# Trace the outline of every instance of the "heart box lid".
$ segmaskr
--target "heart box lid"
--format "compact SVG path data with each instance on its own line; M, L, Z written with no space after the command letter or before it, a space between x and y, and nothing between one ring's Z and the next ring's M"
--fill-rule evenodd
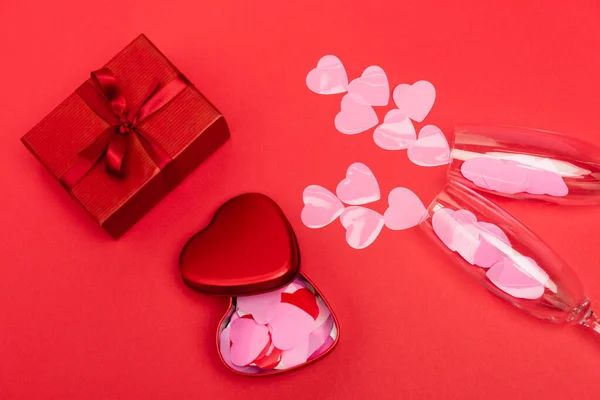
M230 199L216 211L210 223L187 242L180 255L179 266L184 281L193 288L208 294L234 296L240 296L270 291L279 288L292 281L299 271L300 261L297 241L291 225L278 205L267 196L257 193L247 193Z

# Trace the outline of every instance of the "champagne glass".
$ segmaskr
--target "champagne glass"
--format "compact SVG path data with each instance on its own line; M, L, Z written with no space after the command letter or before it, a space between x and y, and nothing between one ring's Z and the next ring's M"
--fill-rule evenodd
M600 148L580 140L556 133L544 131L510 127L467 127L456 127L451 145L451 158L449 172L449 179L458 181L472 189L514 198L531 198L561 204L583 205L600 204Z
M433 240L469 274L495 294L522 310L538 318L556 323L573 325L580 324L589 328L600 334L600 321L591 309L591 303L585 294L578 278L565 262L541 241L534 233L505 211L477 193L458 182L450 181L430 205L420 227Z

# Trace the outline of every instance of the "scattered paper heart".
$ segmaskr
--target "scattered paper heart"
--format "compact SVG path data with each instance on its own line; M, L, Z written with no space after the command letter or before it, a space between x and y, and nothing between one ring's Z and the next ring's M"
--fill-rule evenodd
M338 131L344 134L351 135L363 132L377 125L379 121L377 115L372 106L358 103L348 94L341 99L341 111L336 115L334 123L335 126Z
M417 139L408 149L408 158L416 165L428 167L438 166L446 164L450 161L450 152L448 143L443 133L438 127L431 125L425 125L420 131Z
M417 140L415 129L411 120L407 117L405 113L397 109L394 109L387 112L386 116L384 118L384 122L375 129L373 136L375 143L380 147L387 150L401 150L406 149Z
M380 191L378 183L373 173L365 164L357 162L350 165L347 170L346 174L346 178L341 181L337 186L336 191L337 197L343 202L350 205L361 205L373 202L380 199Z
M397 187L392 190L388 196L388 202L389 206L384 215L385 226L392 230L401 230L410 228L419 224L427 215L427 210L421 201L415 193L408 189L403 187Z
M328 95L346 92L348 85L348 79L346 71L342 63L339 58L333 55L326 55L319 60L316 67L307 74L306 83L310 90L318 94Z
M428 81L421 80L411 85L407 84L401 84L396 87L393 92L393 99L398 109L406 113L409 118L418 122L422 122L428 114L433 106L436 96L436 92L434 86Z
M353 249L363 249L373 243L381 231L384 225L383 216L372 210L364 207L356 206L352 206L345 209L339 219L346 230L346 241Z
M386 106L389 101L390 92L388 79L383 69L378 66L371 66L366 68L360 77L351 81L348 87L348 95L352 97L352 99L358 103L373 106Z
M305 205L301 213L301 220L308 228L320 228L326 226L340 216L344 209L342 202L330 191L318 185L310 185L303 191L303 201Z

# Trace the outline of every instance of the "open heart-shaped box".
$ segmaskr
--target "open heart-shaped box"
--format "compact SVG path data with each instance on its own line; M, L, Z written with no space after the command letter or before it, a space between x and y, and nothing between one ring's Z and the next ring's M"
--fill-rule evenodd
M291 225L278 205L267 196L255 192L238 196L228 201L218 209L210 223L187 242L181 253L179 264L183 280L191 287L206 294L231 296L229 307L217 328L217 348L222 362L233 372L250 376L264 376L289 371L316 361L331 351L339 339L339 324L326 301L307 277L300 273L300 257L297 241Z

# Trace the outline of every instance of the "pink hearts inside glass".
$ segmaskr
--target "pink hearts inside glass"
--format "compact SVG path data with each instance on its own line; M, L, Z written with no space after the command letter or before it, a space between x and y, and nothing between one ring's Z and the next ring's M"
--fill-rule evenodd
M451 144L451 157L449 177L473 189L508 197L537 199L560 204L600 204L600 148L572 137L545 131L508 127L456 127Z
M474 191L454 181L450 181L429 207L427 218L419 225L436 245L450 257L467 273L503 299L535 317L557 323L570 324L582 324L590 327L600 333L597 317L592 313L590 303L578 278L565 262L542 242L536 235L505 211Z

